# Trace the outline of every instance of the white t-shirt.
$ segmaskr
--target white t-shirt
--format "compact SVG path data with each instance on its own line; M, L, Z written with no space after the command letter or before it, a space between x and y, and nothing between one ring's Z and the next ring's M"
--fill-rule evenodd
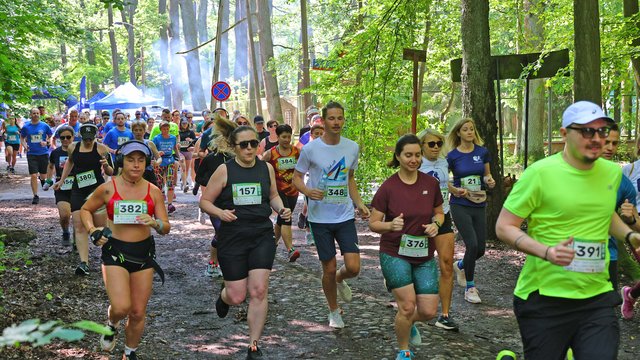
M303 147L295 169L303 174L308 172L309 176L306 186L310 188L318 188L325 191L324 199L319 201L308 199L308 218L310 222L334 224L354 219L354 209L348 188L349 172L357 169L359 149L358 144L342 136L338 145L328 145L320 138L308 143Z
M637 193L636 198L636 203L640 205L640 192L638 192L638 188L640 188L640 160L638 160L633 163L625 165L622 170L623 175L630 179Z
M445 214L448 214L450 209L449 202L449 189L448 191L449 173L448 164L447 160L443 158L439 158L435 161L431 161L424 157L423 156L421 165L419 171L428 175L431 175L439 181L443 200L443 210Z

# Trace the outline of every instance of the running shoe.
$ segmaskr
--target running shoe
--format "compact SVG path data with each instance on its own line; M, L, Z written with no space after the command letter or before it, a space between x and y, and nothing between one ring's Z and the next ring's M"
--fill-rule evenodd
M213 272L214 270L214 276L219 278L224 276L219 265L216 264L214 267Z
M206 223L206 218L205 213L202 212L201 209L198 209L198 220L201 224L205 225Z
M75 271L75 274L80 276L84 276L89 275L89 268L87 263L85 262L81 262L77 267Z
M195 196L199 193L198 192L200 185L197 183L196 183L193 188L192 194Z
M481 298L480 300L479 294L476 288L472 287L464 291L466 292L465 293L464 298L467 302L474 303L481 303Z
M183 191L185 194L188 193L188 192L190 189L189 185L184 185L184 187Z
M263 354L262 352L257 345L257 341L254 340L254 341L253 345L249 346L248 351L248 353L246 359L248 360L259 359L263 359Z
M307 232L305 236L306 244L309 245L315 245L315 242L312 234L310 233L312 232Z
M297 225L300 230L307 228L307 218L301 212L298 217Z
M631 287L625 285L621 290L621 294L623 301L621 308L621 311L623 318L628 320L633 318L634 314L634 305L636 301L631 295Z
M39 197L38 195L34 195L32 200L32 204L35 205L39 203Z
M340 309L336 309L336 310L330 312L328 317L329 319L329 326L333 328L342 328L346 327L340 313Z
M415 347L421 345L422 343L421 335L418 329L415 324L413 324L410 330L410 335L409 344Z
M174 205L173 204L169 204L167 208L168 214L170 214L176 211L176 209Z
M396 358L396 360L401 360L412 359L412 358L414 354L409 350L400 350Z
M110 335L103 334L100 339L100 345L102 350L105 351L110 352L115 348L116 342L117 329L116 326L111 325L107 325L113 333Z
M458 325L448 316L440 315L437 320L435 324L435 326L446 330L453 331L457 332L459 329Z
M15 168L13 167L10 168L10 173L13 174L15 174Z
M346 302L351 302L352 300L352 291L344 279L341 283L336 282L337 294L338 297L341 301Z
M68 231L64 231L62 235L62 245L64 246L68 246L71 244L70 239L70 234Z
M131 351L131 353L129 355L123 354L122 360L137 360L136 352L135 351Z
M288 254L289 258L289 262L294 262L298 259L300 255L299 251L295 250L293 247L289 250Z
M214 269L215 265L211 262L209 262L204 272L205 276L212 277L215 275Z
M10 165L7 165L6 170L8 173L10 171L11 167Z
M220 294L215 305L217 314L220 318L224 318L227 316L229 309L229 305L224 302L221 297L221 293ZM224 284L221 289L221 292L224 287Z
M454 272L456 273L456 277L458 285L464 287L466 287L466 278L465 274L464 269L460 269L457 264L461 261L457 261L453 263Z

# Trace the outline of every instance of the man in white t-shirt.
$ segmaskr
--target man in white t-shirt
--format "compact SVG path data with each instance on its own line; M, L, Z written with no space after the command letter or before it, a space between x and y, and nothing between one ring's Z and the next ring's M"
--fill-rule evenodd
M322 114L325 131L323 136L303 147L295 169L293 185L308 198L308 218L311 231L323 269L322 285L329 308L329 326L336 328L343 328L344 324L337 301L338 297L345 302L351 301L351 291L345 280L357 276L360 270L360 259L357 234L355 224L354 203L363 219L369 217L369 210L364 204L358 192L354 176L358 163L359 145L340 135L345 122L344 109L339 103L331 101L322 110ZM337 241L344 259L344 265L337 270L335 241ZM305 173L309 173L308 183L304 183Z

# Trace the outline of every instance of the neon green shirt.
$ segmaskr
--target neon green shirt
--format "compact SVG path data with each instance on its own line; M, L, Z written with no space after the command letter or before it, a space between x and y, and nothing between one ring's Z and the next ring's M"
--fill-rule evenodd
M517 182L503 207L517 216L528 220L528 234L534 239L551 247L574 235L574 250L579 251L577 240L598 245L595 252L603 260L596 260L604 263L604 270L596 272L577 272L551 263L535 256L528 255L519 277L514 293L519 298L526 300L531 292L538 290L541 295L573 299L583 299L592 297L613 290L608 274L609 254L607 246L608 232L612 216L615 210L617 191L621 181L621 169L617 164L603 159L598 159L591 170L578 170L564 161L562 154L558 153L535 163L525 171ZM577 263L575 258L571 266ZM600 242L605 245L600 247Z

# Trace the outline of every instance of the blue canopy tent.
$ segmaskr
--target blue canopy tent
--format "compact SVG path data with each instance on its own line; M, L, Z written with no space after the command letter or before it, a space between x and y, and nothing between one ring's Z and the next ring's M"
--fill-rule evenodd
M68 108L78 103L78 99L74 96L70 94L67 90L59 86L49 86L47 87L32 87L31 89L33 93L32 100L51 99L56 99L64 103Z
M85 101L82 107L80 107L81 102L79 102L68 110L76 109L80 111L87 109L90 109L91 104L100 100L107 96L104 92L100 91L91 98L89 100Z
M122 109L135 109L144 106L156 104L161 100L144 95L143 92L130 82L128 82L118 87L111 93L100 100L92 103L90 103L90 108L97 110L113 110L117 108Z

